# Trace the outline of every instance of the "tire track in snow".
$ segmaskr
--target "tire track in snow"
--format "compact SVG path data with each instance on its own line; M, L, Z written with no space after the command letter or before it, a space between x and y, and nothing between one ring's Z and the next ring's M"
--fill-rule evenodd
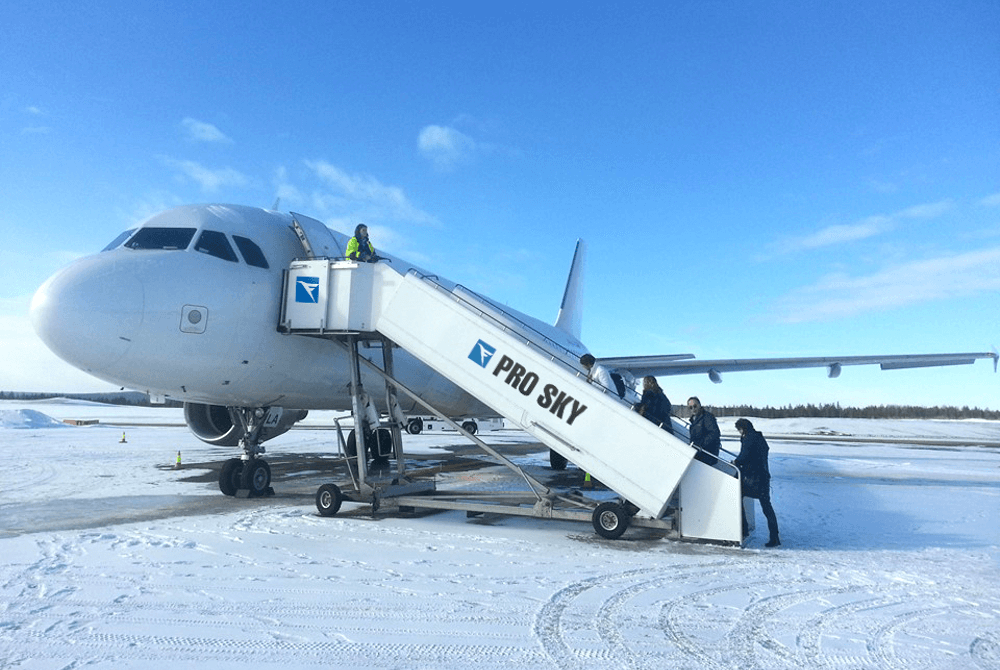
M976 638L970 646L970 654L978 667L984 670L1000 670L1000 640L995 636L987 636Z
M974 636L967 652L979 667L999 670L1000 645L989 634L1000 622L1000 607L988 602L972 609L966 600L952 606L927 607L927 602L940 601L940 585L930 582L924 587L912 583L886 586L888 579L872 579L872 575L858 572L845 583L831 588L827 580L804 577L776 581L768 577L768 568L752 561L738 567L763 572L758 580L693 590L712 577L714 567L733 564L671 566L601 575L567 585L555 593L537 614L533 633L556 668L579 670L598 658L606 665L629 669L676 666L692 661L697 668L884 668L897 669L934 668L958 654L950 649L956 645L948 638ZM938 618L952 621L946 626L914 626ZM914 638L899 650L895 639L902 632ZM649 642L650 631L660 631L662 648ZM968 626L954 621L959 615L968 617ZM658 606L655 617L648 612ZM852 641L860 638L860 647Z
M95 650L92 658L114 662L182 660L224 663L277 663L300 667L308 665L320 667L401 667L401 660L410 663L435 663L445 661L452 667L502 668L511 667L542 667L546 659L538 650L519 646L478 645L435 643L419 644L386 642L322 641L295 641L260 638L248 639L91 633L68 640L45 641L43 635L38 635L38 647L32 651L31 657L37 660L48 659L81 658L85 649Z
M585 628L569 614L570 607L577 605L577 601L599 589L610 588L613 583L638 577L668 573L671 577L659 577L651 582L647 580L614 591L596 609L584 604L579 608L593 611L575 618L589 625L610 648L602 651L599 655L603 661L607 656L623 667L641 667L636 665L639 661L624 643L624 638L611 621L622 609L627 601L636 595L660 586L670 583L685 571L700 571L706 568L728 565L721 561L717 563L696 565L668 565L596 576L567 586L559 590L545 603L536 616L533 633L552 661L560 668L567 670L579 670L582 659L594 657L593 653L584 653L572 647L567 640L567 632Z

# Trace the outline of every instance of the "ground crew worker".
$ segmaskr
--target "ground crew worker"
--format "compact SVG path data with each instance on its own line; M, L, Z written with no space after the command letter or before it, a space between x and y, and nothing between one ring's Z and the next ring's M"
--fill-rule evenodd
M358 224L355 230L354 236L349 241L346 249L345 256L351 260L363 262L376 262L378 258L370 241L368 235L368 227L364 224Z

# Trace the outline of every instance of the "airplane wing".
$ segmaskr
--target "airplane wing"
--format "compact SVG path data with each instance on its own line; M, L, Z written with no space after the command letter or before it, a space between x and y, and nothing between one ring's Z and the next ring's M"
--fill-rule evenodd
M656 376L665 376L706 373L713 382L720 383L722 372L788 369L815 367L826 367L830 378L839 376L842 366L853 365L880 365L883 370L970 364L979 359L988 358L993 360L996 373L998 357L997 352L980 353L930 354L905 355L821 357L697 360L690 354L655 356L612 357L599 359L600 363L610 369L627 370L637 377L649 375Z

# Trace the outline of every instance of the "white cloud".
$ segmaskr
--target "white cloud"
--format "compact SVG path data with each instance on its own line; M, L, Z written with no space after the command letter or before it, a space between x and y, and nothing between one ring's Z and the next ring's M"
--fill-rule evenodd
M215 125L187 117L180 123L189 141L196 142L216 143L233 144L232 140L218 129Z
M333 229L350 235L358 223L367 224L373 241L377 249L405 255L412 261L422 263L429 261L417 251L408 247L413 238L406 229L406 224L415 224L437 228L441 225L436 218L413 205L401 188L385 184L370 175L349 172L324 160L307 160L302 163L308 171L307 175L282 166L275 171L272 181L277 194L281 199L280 209L284 211L300 211L320 220Z
M1000 290L1000 247L956 255L916 261L888 267L874 274L860 277L852 277L845 273L830 274L812 286L802 288L786 296L778 306L779 320L786 322L806 322L823 321L937 300L951 299Z
M893 218L922 219L931 219L936 218L944 214L952 208L953 204L951 200L946 200L938 202L919 205L908 208L892 215Z
M800 250L811 249L849 242L868 238L885 232L892 228L892 221L889 217L874 216L857 223L848 225L832 225L822 229L811 235L792 240L790 244L793 250Z
M36 106L29 106L22 109L23 113L31 117L36 117L31 121L37 121L32 125L23 127L20 132L21 136L36 135L44 135L52 132L52 128L47 125L40 125L36 122L44 117L50 116L43 110Z
M241 188L249 186L251 181L249 177L231 168L225 168L213 170L205 167L194 161L173 159L166 157L161 157L162 161L167 165L178 170L184 176L198 183L202 191L208 193L214 192L223 187L234 187Z
M352 218L366 222L389 221L437 224L434 217L416 207L410 202L401 188L384 184L370 175L350 173L326 161L306 161L306 165L322 182L324 189L315 191L312 197L313 203L329 215Z
M462 162L472 159L478 150L478 145L472 138L451 127L432 125L428 125L421 130L418 137L418 147L422 155L430 160L438 167L444 169L449 169Z
M288 169L282 166L275 171L273 181L276 196L279 201L279 208L287 204L302 204L306 199L298 187L289 182Z
M1000 207L1000 193L996 193L985 197L980 200L979 204L986 207Z
M830 225L809 235L784 239L772 245L778 253L792 253L856 241L874 237L894 230L903 219L930 219L939 217L952 208L953 204L949 199L939 202L917 205L892 214L870 216L855 223Z

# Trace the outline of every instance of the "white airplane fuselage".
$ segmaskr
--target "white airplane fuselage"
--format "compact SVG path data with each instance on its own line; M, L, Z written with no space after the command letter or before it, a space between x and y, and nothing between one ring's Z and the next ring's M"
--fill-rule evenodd
M349 357L343 346L328 340L280 333L277 327L282 300L283 272L294 259L304 257L304 248L293 230L291 215L250 207L211 205L178 207L152 217L139 227L154 235L168 229L195 230L187 248L131 248L128 242L76 261L47 280L32 300L31 317L38 335L60 358L96 377L118 385L190 403L235 407L281 406L286 408L347 410L351 408ZM450 416L494 416L495 412L398 348L393 356L396 378ZM224 234L235 261L198 251L203 230ZM516 314L537 329L582 353L582 345L564 332L528 316ZM239 237L253 241L263 253L268 267L249 265L240 245L233 243ZM362 368L362 382L377 401L385 384ZM405 273L414 266L380 251L398 272ZM404 412L427 413L405 397L399 396ZM381 365L382 351L375 347L361 353ZM332 231L342 254L349 237Z

